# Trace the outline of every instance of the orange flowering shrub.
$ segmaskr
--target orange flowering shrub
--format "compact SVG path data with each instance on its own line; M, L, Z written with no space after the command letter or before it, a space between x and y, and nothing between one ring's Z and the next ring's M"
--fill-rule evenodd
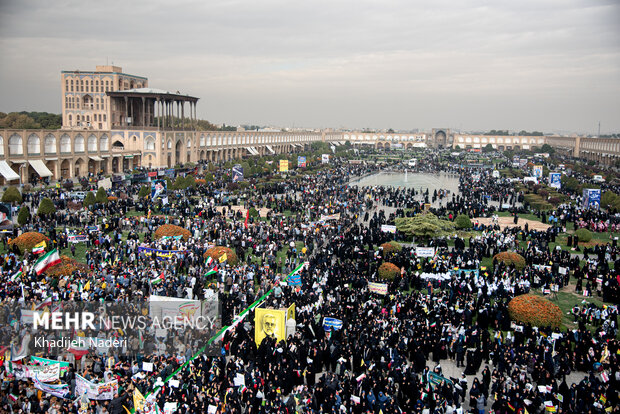
M183 228L175 225L169 224L165 224L158 227L155 232L155 239L159 239L166 236L172 237L177 236L183 236L183 238L186 242L190 238L191 234L189 230Z
M61 262L47 269L44 273L49 276L55 277L68 276L72 275L76 271L80 271L84 273L88 272L88 267L84 264L77 261L65 255L61 255Z
M555 328L560 327L563 315L561 308L548 300L541 297L530 294L524 294L514 298L509 302L508 309L511 318L517 322L525 324L529 323L534 326L543 327L549 326Z
M8 245L17 245L21 253L25 253L27 251L31 251L35 246L43 241L49 246L50 242L49 238L42 234L37 232L26 232L15 238L10 241Z
M398 242L394 241L392 241L385 243L381 244L384 254L393 253L394 253L398 252L402 250L402 246Z
M118 199L118 197L114 196L109 196L107 197L108 201L117 201Z
M516 269L521 270L525 267L526 263L524 258L519 254L514 252L510 252L506 251L508 252L503 252L499 253L494 256L494 260L505 263L507 265L515 265Z
M206 184L206 180L204 179L195 179L195 183L198 185L199 185L203 184L202 185Z
M379 267L378 271L379 277L382 279L388 280L392 280L398 275L402 272L401 271L399 267L389 262L385 262Z
M222 246L216 246L209 249L204 253L204 258L210 257L214 259L215 261L219 262L220 257L226 254L227 259L226 262L232 266L238 265L238 258L236 254L232 249Z

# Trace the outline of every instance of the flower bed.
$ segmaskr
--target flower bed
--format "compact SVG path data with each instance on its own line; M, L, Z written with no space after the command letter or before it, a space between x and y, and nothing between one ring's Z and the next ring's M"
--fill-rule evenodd
M379 277L382 279L389 280L393 280L396 276L400 274L401 271L399 267L389 262L385 262L379 267L378 271Z
M508 309L511 318L517 322L525 324L529 323L534 326L541 327L549 326L555 328L561 326L563 314L559 307L548 300L541 297L530 294L524 294L514 298L509 302Z
M384 253L385 254L398 252L402 250L402 248L401 244L395 241L391 241L386 243L381 244L381 247Z
M25 253L27 251L31 251L35 246L43 241L45 241L48 246L50 243L50 239L44 235L40 233L36 232L26 232L15 238L10 241L8 245L17 245L21 253Z
M68 276L72 275L74 272L79 271L85 274L88 270L88 266L84 264L77 261L65 255L61 255L61 262L51 267L44 272L46 275L55 277Z
M514 252L510 252L506 251L508 252L503 252L499 253L494 256L494 261L501 262L505 263L507 266L514 265L518 270L522 270L525 266L526 263L524 258L519 254Z
M165 224L158 227L155 232L155 238L158 239L168 236L168 237L183 236L183 238L186 242L190 238L191 234L189 230L183 228L178 226L169 224Z
M226 254L227 259L226 262L232 266L238 265L238 258L236 254L232 249L222 246L217 246L207 250L204 254L204 258L210 257L214 259L215 261L219 262L220 257Z
M118 201L118 197L114 196L109 196L107 197L108 201Z

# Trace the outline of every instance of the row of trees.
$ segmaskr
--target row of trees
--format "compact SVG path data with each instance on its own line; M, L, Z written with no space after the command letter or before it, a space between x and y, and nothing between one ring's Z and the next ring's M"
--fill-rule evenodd
M92 191L88 192L83 201L83 206L88 207L98 204L106 204L109 200L106 192L104 188L99 188L95 195ZM22 203L23 199L22 195L16 187L12 186L6 189L1 200L4 203L9 203L13 205L17 205ZM43 198L40 203L36 214L40 216L46 216L55 213L56 209L52 200L48 198ZM27 223L31 216L30 209L25 205L20 208L18 215L18 222L21 226Z
M62 122L62 115L45 112L31 112L23 111L21 112L16 112L6 113L0 112L0 128L15 129L60 129Z

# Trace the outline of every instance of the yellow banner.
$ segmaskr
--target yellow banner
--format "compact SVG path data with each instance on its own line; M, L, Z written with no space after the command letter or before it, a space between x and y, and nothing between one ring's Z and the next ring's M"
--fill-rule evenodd
M286 339L286 318L287 310L256 308L255 311L255 341L258 347L264 338L268 336L277 338L278 341Z
M282 172L287 172L289 168L289 161L287 160L280 160L279 165L279 171Z
M293 303L288 309L287 311L286 320L292 319L295 320L295 303Z

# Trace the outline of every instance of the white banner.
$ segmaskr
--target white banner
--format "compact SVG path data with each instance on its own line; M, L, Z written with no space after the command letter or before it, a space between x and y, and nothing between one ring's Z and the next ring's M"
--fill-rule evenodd
M19 380L37 379L42 382L53 382L59 380L60 376L60 364L42 365L41 366L35 365L29 365L13 364L13 372L16 378Z
M381 225L381 231L384 232L395 233L396 231L396 226L394 225Z
M435 248L433 247L416 247L416 255L419 257L433 257L435 253Z
M89 381L76 373L76 380L75 395L80 396L86 394L87 398L91 400L109 400L113 399L118 388L118 383L116 380L105 383L100 383L96 384Z

